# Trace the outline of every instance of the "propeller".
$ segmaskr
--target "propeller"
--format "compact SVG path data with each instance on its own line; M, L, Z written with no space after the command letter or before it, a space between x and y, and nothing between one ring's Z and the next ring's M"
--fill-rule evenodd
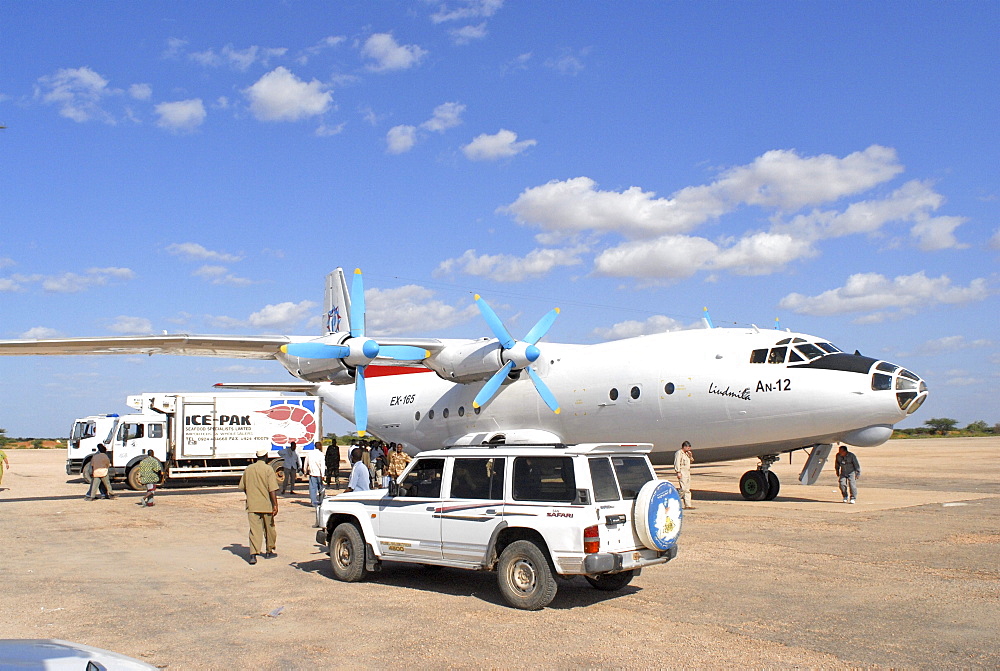
M475 397L472 407L480 408L494 396L509 373L514 370L526 370L540 397L555 414L560 412L558 401L536 371L529 366L537 360L541 353L536 344L547 332L560 312L559 308L554 308L543 316L531 329L522 341L517 341L512 337L496 314L484 299L477 294L475 300L485 320L502 348L500 360L506 363L486 383Z
M350 294L351 299L350 314L350 336L340 344L335 344L318 341L285 344L279 349L284 353L301 358L314 359L338 359L355 369L354 409L356 430L359 436L364 436L367 430L368 411L365 378L365 369L377 356L403 361L419 361L428 357L430 352L421 348L403 345L381 346L374 340L365 337L365 302L361 269L355 269Z

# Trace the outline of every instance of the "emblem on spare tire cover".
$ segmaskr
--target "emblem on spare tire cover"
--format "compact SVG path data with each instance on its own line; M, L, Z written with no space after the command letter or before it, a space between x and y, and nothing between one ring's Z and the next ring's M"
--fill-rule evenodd
M667 481L653 480L644 485L637 496L635 512L636 530L645 547L655 550L667 550L675 546L681 529L682 516L680 496L674 486Z

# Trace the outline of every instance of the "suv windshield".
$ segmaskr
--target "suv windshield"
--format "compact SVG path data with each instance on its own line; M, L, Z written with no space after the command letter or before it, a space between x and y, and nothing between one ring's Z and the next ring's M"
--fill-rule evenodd
M529 501L572 502L576 496L576 488L572 457L518 457L514 459L513 480L513 500Z

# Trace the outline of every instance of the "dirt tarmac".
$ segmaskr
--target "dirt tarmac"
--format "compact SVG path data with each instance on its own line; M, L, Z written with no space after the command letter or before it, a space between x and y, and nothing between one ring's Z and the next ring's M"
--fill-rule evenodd
M504 606L493 574L392 564L366 582L348 585L332 579L327 555L315 545L306 483L299 483L297 496L280 499L277 557L247 565L247 523L242 496L232 484L172 486L160 491L155 508L138 507L139 493L119 489L117 500L83 501L86 484L65 474L63 450L10 450L0 500L0 638L60 638L113 650L165 668L188 668L471 667L812 667L999 668L1000 658L1000 439L896 440L878 448L856 449L862 468L858 505L843 505L830 462L817 484L808 488L796 482L805 458L800 452L773 466L783 485L776 501L748 503L738 495L738 479L756 460L694 467L695 510L686 513L676 561L648 569L620 593L597 592L581 578L561 582L553 605L540 612L520 612Z

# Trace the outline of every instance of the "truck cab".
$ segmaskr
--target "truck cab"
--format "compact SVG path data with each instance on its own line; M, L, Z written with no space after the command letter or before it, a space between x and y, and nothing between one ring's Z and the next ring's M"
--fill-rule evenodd
M66 475L81 474L92 457L97 451L97 445L103 443L110 446L118 425L119 417L117 413L84 417L74 421L67 445Z

